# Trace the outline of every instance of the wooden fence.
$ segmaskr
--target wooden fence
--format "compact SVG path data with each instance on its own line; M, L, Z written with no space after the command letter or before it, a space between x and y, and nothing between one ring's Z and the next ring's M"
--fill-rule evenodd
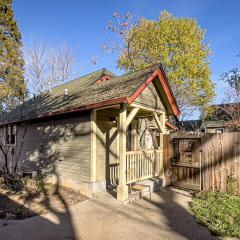
M165 181L166 185L170 185L172 183L171 178L171 170L172 172L171 165L171 160L173 156L173 148L170 135L164 135L163 138L163 161L164 173Z
M233 133L207 134L201 137L201 145L199 149L200 153L200 171L198 171L197 176L199 180L199 189L206 191L227 191L231 182L240 195L240 132L231 132ZM174 155L174 147L173 141L170 136L164 136L164 151L163 155L164 157L165 177L168 183L174 184L174 175L177 167L181 168L185 166L177 166L176 163L172 163ZM192 179L181 179L186 181L186 183L192 181ZM191 173L188 175L193 176L192 172L186 170L185 173Z
M214 191L227 191L228 183L231 183L227 179L231 176L233 181L235 179L236 188L238 189L238 193L240 193L240 132L234 132L232 133L212 134L208 134L204 135L201 139L202 153L202 162L201 166L202 178L202 190L207 191L211 190Z

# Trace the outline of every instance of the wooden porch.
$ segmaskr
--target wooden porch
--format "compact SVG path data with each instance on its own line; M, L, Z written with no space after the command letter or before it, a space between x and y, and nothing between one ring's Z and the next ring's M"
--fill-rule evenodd
M117 189L117 200L124 201L128 199L128 195L129 185L143 180L155 177L163 178L163 135L165 132L165 111L133 104L122 103L121 104L106 108L93 111L93 126L95 129L92 138L96 143L96 149L92 149L96 154L92 161L94 167L98 172L101 167L106 166L104 172L107 188L109 183L110 184ZM150 144L142 144L141 139L144 134L148 131L148 138L153 138L151 132L153 131L156 135L154 144L152 139L151 146L147 146ZM155 127L144 126L143 129L139 129L139 123L144 120L153 122ZM92 171L96 178L98 178L98 173ZM103 173L101 173L101 177L103 180Z
M151 116L157 127L159 132L159 144L155 143L154 149L150 150L132 151L127 151L126 145L127 135L127 129L129 125L137 114L141 108L134 106L128 114L127 109L127 104L120 104L118 132L119 136L119 184L117 188L117 199L121 201L125 201L128 197L128 184L138 181L156 176L161 177L163 174L163 159L162 155L163 147L163 135L165 132L165 111L159 111L148 109L147 117Z
M151 149L153 150L131 151L127 151L126 154L126 184L129 184L137 182L157 176L158 176L158 172L160 167L159 163L163 161L161 158L163 154L161 154L163 150L157 149ZM111 185L113 186L117 186L119 181L120 172L119 163L112 163L114 164L109 164L109 180Z

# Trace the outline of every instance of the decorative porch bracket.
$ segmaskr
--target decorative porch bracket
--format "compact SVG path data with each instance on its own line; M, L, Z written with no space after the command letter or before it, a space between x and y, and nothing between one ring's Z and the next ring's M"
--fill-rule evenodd
M162 118L162 122L161 122L157 113L155 112L153 112L153 116L155 121L158 126L159 130L160 128L161 133L165 133L165 120L164 122ZM161 116L164 117L166 116Z
M132 110L128 115L126 121L126 128L127 128L136 115L137 113L140 109L138 108L133 108ZM119 129L116 129L114 133L113 133L111 138L110 139L109 141L111 144L116 137L119 131Z
M163 134L167 133L166 132L165 125L165 113L161 113L160 118L156 112L153 112L153 116L155 121L158 126L160 132L159 135L160 140L159 138L160 145L159 150L160 148L160 154L158 155L160 158L161 159L157 159L155 167L155 175L158 175L160 179L161 178L163 182L163 187L165 184L164 168L163 163Z
M126 127L128 127L132 120L133 120L137 113L140 109L138 108L133 108L132 110L128 115L126 121Z

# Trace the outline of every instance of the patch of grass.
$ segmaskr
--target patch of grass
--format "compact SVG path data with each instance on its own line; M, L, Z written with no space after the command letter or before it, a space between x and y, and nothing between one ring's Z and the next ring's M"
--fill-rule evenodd
M196 194L193 200L192 205L192 210L198 221L209 228L213 233L220 236L231 237L235 237L240 238L240 197L226 193L215 192L207 192L205 193L200 193Z

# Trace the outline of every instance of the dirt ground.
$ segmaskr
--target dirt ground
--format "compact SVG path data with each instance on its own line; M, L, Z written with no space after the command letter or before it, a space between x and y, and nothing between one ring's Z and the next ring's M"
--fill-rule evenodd
M19 193L15 193L10 191L3 186L0 187L0 219L23 219L31 217L38 215L44 214L51 211L64 211L66 208L76 204L87 199L87 198L79 192L75 191L70 188L64 187L59 188L58 192L55 191L56 189L54 185L48 184L45 189L45 192L35 191L23 191Z

